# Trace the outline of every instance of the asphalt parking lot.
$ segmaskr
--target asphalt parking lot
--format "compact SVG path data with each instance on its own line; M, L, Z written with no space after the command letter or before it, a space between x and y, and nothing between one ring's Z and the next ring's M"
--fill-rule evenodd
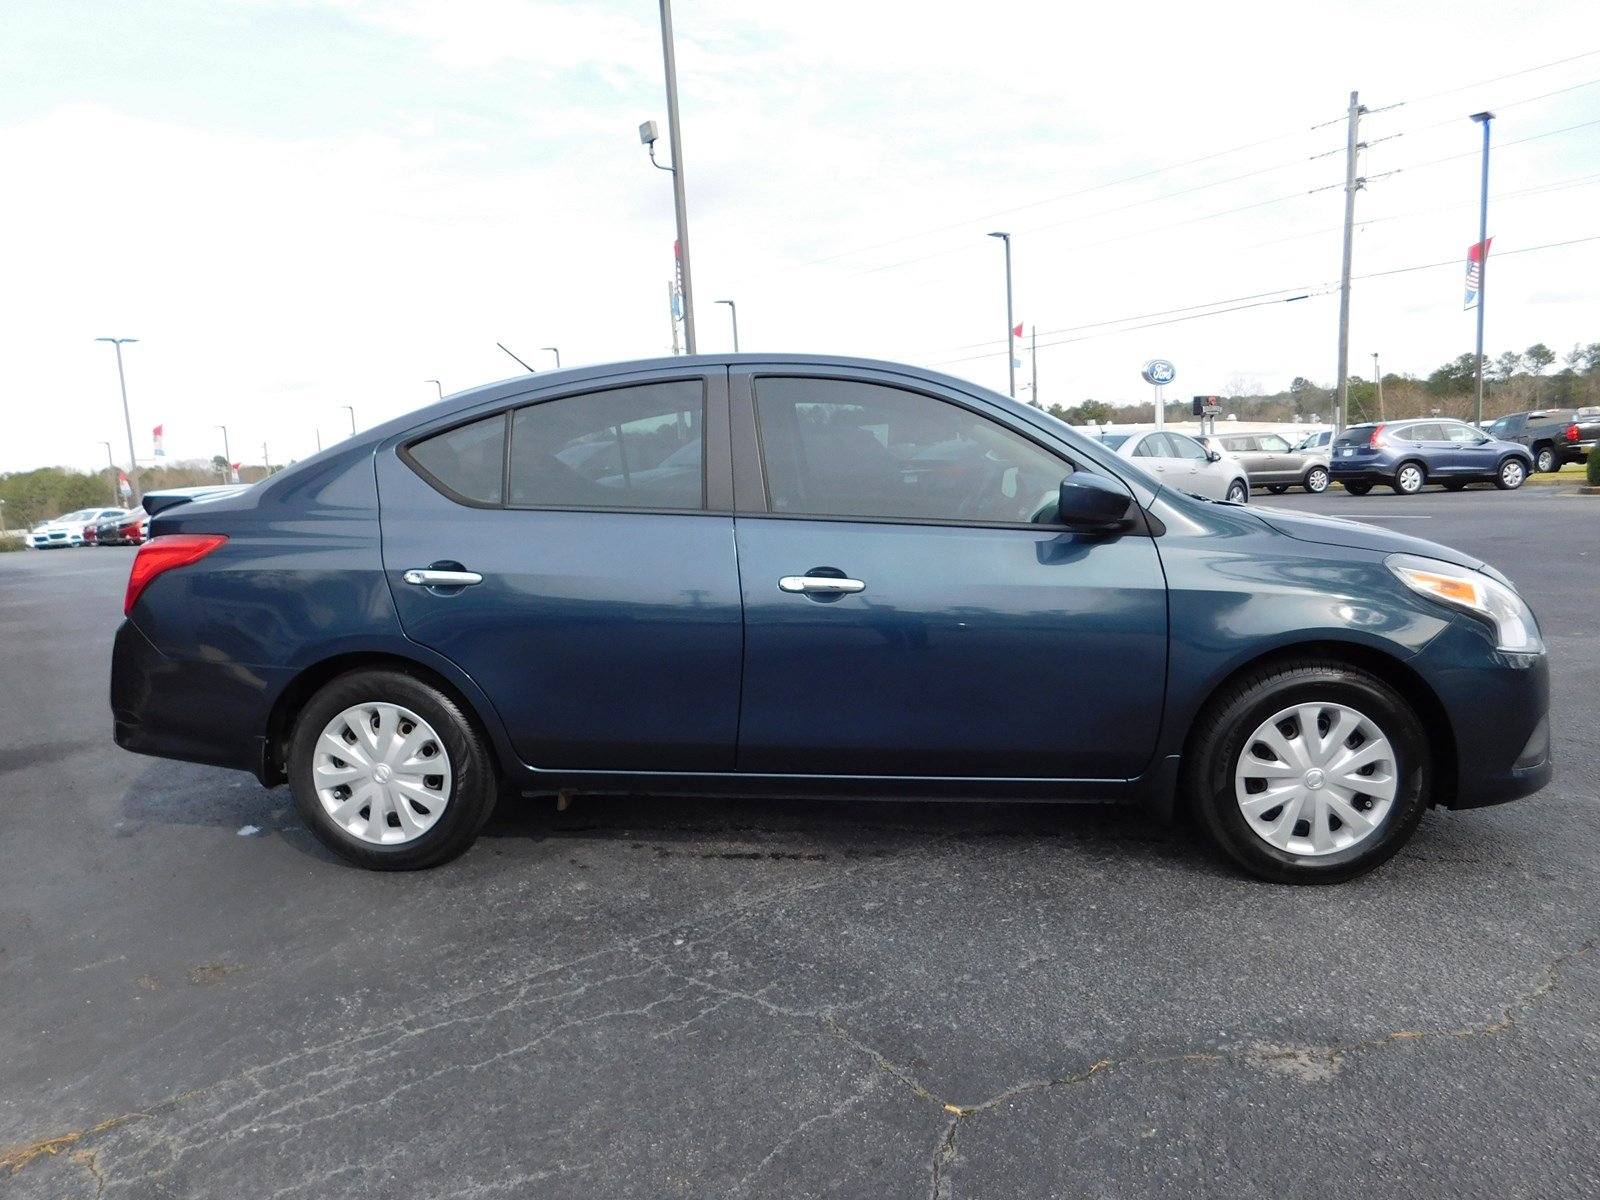
M1406 851L1369 877L1329 890L1274 887L1244 878L1188 832L1127 812L1080 806L765 803L581 797L563 813L548 802L506 803L467 856L435 872L379 876L338 863L301 828L286 795L235 773L132 756L112 745L105 681L131 550L104 549L0 554L0 1195L11 1197L930 1197L1208 1196L1594 1197L1600 1183L1600 502L1561 484L1505 492L1255 497L1252 502L1363 519L1479 553L1514 578L1540 617L1552 655L1556 781L1538 797L1479 812L1430 814Z

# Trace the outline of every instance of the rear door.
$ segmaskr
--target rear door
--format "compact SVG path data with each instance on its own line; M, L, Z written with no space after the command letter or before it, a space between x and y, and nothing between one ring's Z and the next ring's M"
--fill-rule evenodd
M959 394L903 386L894 375L828 373L785 366L732 374L739 550L746 616L745 671L738 760L740 771L802 775L1120 779L1140 774L1152 757L1163 704L1167 643L1167 592L1154 541L1149 536L1085 537L1048 524L1061 481L1076 465Z
M742 650L741 607L731 511L725 370L644 373L556 394L540 395L452 424L437 424L380 449L377 463L385 570L407 636L451 660L489 694L521 759L535 767L616 771L720 771L733 769Z

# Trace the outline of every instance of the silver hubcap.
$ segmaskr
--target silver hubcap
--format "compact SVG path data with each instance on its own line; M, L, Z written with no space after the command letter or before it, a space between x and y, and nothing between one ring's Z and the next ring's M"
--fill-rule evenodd
M1228 500L1235 502L1244 502L1248 496L1248 489L1242 484L1235 482L1230 487L1228 494Z
M414 841L432 828L444 811L451 793L452 769L441 739L427 722L404 707L386 703L368 703L347 708L326 725L317 742L311 768L317 797L331 820L348 834L371 844L392 845Z
M1512 462L1507 464L1502 471L1502 476L1507 484L1514 487L1520 484L1523 478L1523 469L1519 463Z
M1399 481L1402 489L1409 492L1418 490L1422 485L1422 477L1420 471L1414 467L1406 467L1401 472Z
M1325 490L1328 485L1328 475L1325 471L1315 470L1308 475L1306 483L1307 489L1312 492L1319 493Z
M1247 740L1233 777L1236 800L1249 828L1266 843L1291 854L1314 857L1349 849L1373 835L1389 813L1398 790L1398 769L1393 746L1371 719L1351 708L1339 704L1311 703L1285 708L1260 724Z

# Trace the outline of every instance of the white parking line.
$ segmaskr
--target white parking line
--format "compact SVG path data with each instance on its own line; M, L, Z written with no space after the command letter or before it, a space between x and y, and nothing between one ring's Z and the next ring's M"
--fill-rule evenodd
M1431 515L1407 514L1380 514L1363 513L1348 518L1354 520L1397 520L1416 519L1420 520L1433 519Z

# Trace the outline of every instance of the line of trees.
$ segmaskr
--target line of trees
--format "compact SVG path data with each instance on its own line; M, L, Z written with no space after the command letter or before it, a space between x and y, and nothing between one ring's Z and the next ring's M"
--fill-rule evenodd
M1523 350L1484 356L1484 419L1535 408L1571 408L1600 404L1600 342L1575 344L1560 360L1563 369L1549 375L1559 356L1542 342ZM1348 390L1349 423L1440 414L1470 421L1475 417L1477 356L1469 351L1422 378L1409 374L1384 373L1381 404L1376 381L1352 374ZM1334 388L1297 376L1285 392L1261 394L1252 379L1235 376L1220 391L1226 395L1224 409L1242 421L1330 423L1338 399ZM1068 408L1055 403L1046 410L1073 424L1151 422L1155 416L1153 402L1115 404L1088 399ZM1180 420L1192 413L1190 400L1167 402L1167 419Z
M124 504L117 490L117 478L109 467L90 473L58 467L48 467L0 475L0 519L9 531L33 528L37 523L79 509ZM214 484L227 478L225 460L218 455L211 461L187 460L157 467L140 467L139 478L142 491L153 491L165 488ZM241 467L240 482L251 483L270 473L264 466Z

